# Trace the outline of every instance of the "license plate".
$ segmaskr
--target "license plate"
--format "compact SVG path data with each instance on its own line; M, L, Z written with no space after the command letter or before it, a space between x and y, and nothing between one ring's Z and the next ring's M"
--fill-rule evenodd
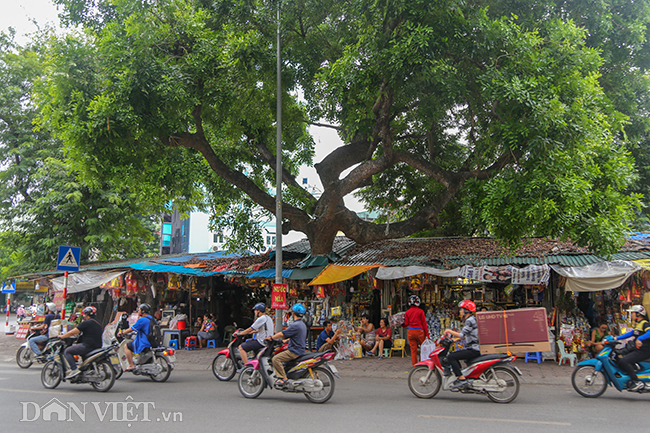
M110 360L113 365L119 365L119 358L116 356L112 356L111 355Z
M329 367L332 372L332 373L337 374L338 374L338 372L337 368L333 365L329 365Z
M169 362L171 363L175 363L176 359L175 355L168 355L167 357Z

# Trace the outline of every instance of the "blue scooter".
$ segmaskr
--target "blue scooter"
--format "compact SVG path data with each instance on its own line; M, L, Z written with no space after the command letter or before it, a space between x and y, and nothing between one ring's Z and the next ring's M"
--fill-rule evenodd
M614 349L618 342L614 340L608 340L602 351L598 353L595 358L579 362L572 375L572 384L574 389L581 395L588 398L596 398L602 395L610 384L619 391L627 390L627 384L630 379L628 375L619 368L616 363L616 359L621 353L621 349ZM635 392L643 393L650 393L650 362L641 362L636 365L636 371L638 379L645 383L645 388Z

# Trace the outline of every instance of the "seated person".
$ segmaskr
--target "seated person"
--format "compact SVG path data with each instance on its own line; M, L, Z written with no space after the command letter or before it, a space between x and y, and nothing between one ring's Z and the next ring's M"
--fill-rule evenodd
M603 341L604 337L610 335L608 326L606 322L599 322L598 328L593 329L590 341L587 341L586 344L590 351L594 356L598 354L603 349L604 345Z
M46 343L49 339L49 328L52 321L59 318L56 314L56 304L51 302L46 304L46 308L47 314L43 323L42 324L31 327L32 330L37 331L40 335L32 337L29 341L29 345L31 349L37 356L41 356L41 351L38 344L42 344Z
M340 339L340 334L343 328L339 327L337 328L336 332L332 330L332 324L328 319L323 323L324 329L319 336L316 342L316 347L318 352L324 352L333 349L338 346L338 343Z
M82 356L102 347L102 337L103 329L101 325L95 318L97 309L93 306L87 306L82 310L83 320L79 325L72 330L58 336L62 340L77 335L81 335L81 338L77 340L77 343L65 349L64 355L70 368L65 379L70 379L80 374L74 355L78 355Z
M369 351L375 354L379 353L379 359L383 359L383 349L392 349L392 329L388 325L388 320L385 318L380 318L380 326L376 332L376 341L374 347Z
M356 328L358 332L363 332L363 337L360 341L362 348L369 354L375 354L369 351L371 351L375 344L376 331L374 325L370 323L368 314L363 314L361 320L361 325Z
M202 325L197 335L199 342L199 346L204 347L203 341L207 346L207 340L217 339L217 331L216 326L209 313L206 313L204 316Z
M194 324L194 327L199 330L202 328L203 324L203 317L199 316L196 320Z
M139 317L135 324L128 328L127 329L118 331L118 336L123 336L130 333L135 332L135 338L126 344L125 349L125 355L127 359L128 367L123 371L127 372L135 369L134 360L133 362L134 355L143 352L146 348L151 348L151 344L148 339L152 317L150 314L151 308L149 304L143 303L138 308L137 313Z

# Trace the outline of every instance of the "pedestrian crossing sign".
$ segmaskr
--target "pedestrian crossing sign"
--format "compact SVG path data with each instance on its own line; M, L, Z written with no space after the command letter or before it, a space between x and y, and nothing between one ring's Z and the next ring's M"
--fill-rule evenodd
M68 271L79 271L80 255L80 247L59 246L57 262L57 270Z

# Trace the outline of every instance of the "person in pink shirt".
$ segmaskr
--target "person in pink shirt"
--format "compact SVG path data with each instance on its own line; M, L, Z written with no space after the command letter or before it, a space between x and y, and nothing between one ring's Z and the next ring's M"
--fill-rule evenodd
M424 311L419 307L420 303L420 298L416 295L409 296L409 303L410 307L406 312L403 326L408 328L408 339L411 352L412 365L414 366L417 362L417 354L418 348L424 341L429 333Z

